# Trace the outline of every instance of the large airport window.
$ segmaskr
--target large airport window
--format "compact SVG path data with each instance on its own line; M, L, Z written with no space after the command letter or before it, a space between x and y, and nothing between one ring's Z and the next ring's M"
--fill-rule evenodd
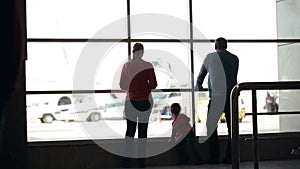
M90 43L92 42L84 43L28 43L28 59L26 62L26 90L31 91L67 90L90 90L95 89L99 90L108 89L119 89L117 82L117 87L115 84L119 79L122 64L127 60L127 43ZM79 80L81 84L77 84Z
M108 93L92 94L86 93L84 94L53 94L27 95L27 109L28 131L28 141L45 141L66 140L107 139L119 139L124 138L126 127L126 123L124 113L125 93ZM170 107L172 103L180 103L182 107L182 113L185 113L190 118L190 122L192 123L191 102L191 94L188 92L156 92L152 94L154 101L153 108L149 119L148 138L163 137L169 137L171 134L172 120L172 116L170 112ZM57 102L65 102L62 104L57 106ZM70 102L73 104L66 104Z
M39 91L48 90L64 90L71 89L73 85L72 83L74 70L81 51L85 44L83 43L69 44L71 43L27 43L27 50L28 58L26 62L26 91L41 90Z
M130 0L130 8L132 17L131 18L131 31L132 38L141 39L139 38L160 39L189 39L189 10L188 6L189 4L187 0L166 0L162 1L158 0ZM169 15L169 17L175 17L179 22L165 22L161 20L162 16L160 15ZM174 27L170 28L171 23ZM141 30L143 32L141 35ZM173 35L176 34L176 36Z
M37 0L26 0L27 12L27 37L30 38L90 38L94 36L99 30L104 28L108 25L115 21L126 17L126 1L112 0L79 0L75 1L67 0L45 0L41 1ZM118 34L109 35L108 37L97 37L100 38L117 38L119 39L127 37L127 30L126 19L125 22L120 23L119 27Z
M282 81L299 80L299 68L300 60L298 56L299 50L299 12L300 2L296 0L283 1L275 0L248 0L244 1L232 0L199 0L168 0L164 1L152 0L109 0L101 1L97 0L77 1L62 0L48 1L26 0L27 49L26 74L26 92L28 141L46 141L100 139L119 139L124 138L126 123L124 115L125 92L120 90L119 81L121 70L124 63L133 57L130 55L134 42L142 42L145 48L144 59L152 63L154 67L158 82L158 89L152 93L154 100L154 106L150 117L148 134L149 138L169 137L171 133L172 119L170 112L170 105L175 102L180 103L183 107L182 111L196 124L196 131L198 135L206 135L201 131L206 124L208 97L208 91L193 91L196 79L203 61L207 54L214 51L214 38L223 37L228 38L228 50L239 57L240 63L238 78L238 83L247 82ZM299 92L287 90L262 90L257 93L257 107L259 112L288 111L299 111L298 100ZM294 132L300 130L299 122L299 115L267 115L258 117L258 128L260 133ZM243 91L239 98L240 126L240 134L248 134L252 132L252 117L244 114L252 112L251 91ZM226 118L222 114L217 126L219 134L227 135ZM206 78L204 88L208 87Z
M145 48L144 59L151 62L153 64L157 78L158 84L158 89L167 89L178 88L176 89L185 88L191 88L191 79L190 81L191 75L190 66L191 64L189 55L190 49L190 45L187 43L157 43L144 43Z
M224 1L216 0L207 0L201 1L193 0L193 16L194 26L201 31L203 35L209 39L214 39L220 37L225 37L229 39L274 39L277 37L276 30L276 0L268 0L264 1L256 0L245 0L247 1L229 0ZM195 38L197 39L198 34L195 34Z

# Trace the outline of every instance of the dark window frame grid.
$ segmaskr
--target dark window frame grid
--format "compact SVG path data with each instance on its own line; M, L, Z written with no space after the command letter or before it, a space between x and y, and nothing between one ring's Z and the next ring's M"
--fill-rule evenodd
M130 18L131 14L130 6L130 0L127 0L127 23L128 37L125 39L108 39L110 38L102 39L93 39L77 38L27 38L27 31L26 2L25 5L25 31L24 35L26 40L25 51L27 56L27 43L42 43L44 42L49 43L54 42L52 43L66 42L71 43L94 42L123 42L128 44L128 60L132 59L131 58L131 43L136 42L141 42L162 43L181 43L183 42L190 43L190 50L191 66L192 76L194 73L194 58L193 47L194 43L208 43L206 42L214 43L216 39L194 39L193 34L193 27L192 29L193 21L193 3L192 5L193 0L189 0L189 13L190 35L190 39L139 39L131 38L131 22ZM75 90L77 91L71 90L53 90L49 91L43 90L45 91L26 91L26 95L47 94L63 94L96 93L119 93L125 91L119 90ZM228 43L281 43L281 45L285 45L289 44L300 43L299 37L294 39L228 39ZM164 89L154 90L153 92L159 91L160 92L192 92L192 116L193 124L195 121L195 116L194 89L184 89L178 88L180 89ZM194 75L191 78L191 86L194 86Z

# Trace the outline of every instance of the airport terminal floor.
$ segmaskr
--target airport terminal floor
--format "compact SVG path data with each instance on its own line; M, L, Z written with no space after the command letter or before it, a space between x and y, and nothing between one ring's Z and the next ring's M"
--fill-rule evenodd
M299 160L295 160L275 161L261 161L260 164L260 169L299 169L300 164L300 160L298 159ZM146 167L149 169L230 169L233 167L229 164L204 164L202 165L189 165L169 166L164 166ZM253 162L241 162L240 167L242 169L253 169Z

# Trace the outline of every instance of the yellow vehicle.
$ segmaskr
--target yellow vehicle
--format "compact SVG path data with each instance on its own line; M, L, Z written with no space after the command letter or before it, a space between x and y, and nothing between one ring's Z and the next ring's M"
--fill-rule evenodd
M239 107L239 122L242 122L242 120L245 116L245 111L246 113L245 108L245 107L243 99L241 99L241 105ZM220 122L222 123L226 122L226 120L225 113L222 113L220 118Z
M207 113L207 106L209 102L209 99L208 92L199 92L199 94L197 95L195 95L199 97L198 107L197 108L197 112L195 116L195 122L199 123L203 121L201 120L208 118L206 117ZM246 111L246 107L243 99L239 99L239 121L242 122L242 121L245 116ZM225 113L222 113L220 118L220 122L223 123L227 122L226 121Z

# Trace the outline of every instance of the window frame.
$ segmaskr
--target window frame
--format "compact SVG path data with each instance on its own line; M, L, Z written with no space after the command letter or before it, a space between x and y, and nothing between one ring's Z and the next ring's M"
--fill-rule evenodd
M26 31L27 33L27 28L26 15L25 18L25 31L26 45L25 51L27 55L27 43L33 43L31 42L41 43L45 42L49 43L54 42L52 43L63 42L76 43L89 42L93 43L94 42L122 42L127 43L128 47L127 53L128 55L128 60L132 59L131 58L132 43L138 42L161 43L180 43L185 42L190 44L190 55L189 55L191 63L190 67L191 73L191 86L194 86L194 58L193 47L194 43L208 43L206 42L214 43L216 39L194 39L193 34L193 10L192 12L193 6L193 0L189 0L188 5L190 29L190 35L189 39L131 39L131 24L130 20L131 12L130 8L131 6L131 1L127 0L127 27L128 33L127 31L128 37L125 39L95 39L75 38L69 39L71 38L60 38L56 39L48 38L27 38ZM228 39L228 43L275 43L279 44L280 43L287 44L296 43L300 43L300 38L286 39L281 39L275 38L277 39ZM179 88L177 89L162 89L152 91L154 92L191 92L192 99L192 122L195 123L195 93L194 89L190 88L190 89ZM26 95L45 94L62 94L85 93L89 93L92 91L84 90L80 90L76 91L70 90L63 90L55 91L53 90L49 91L43 90L45 91L27 91L26 89L25 93ZM92 93L113 93L124 92L119 90L96 90ZM25 14L26 12L26 4L25 6ZM51 142L58 142L56 141L48 141ZM279 132L275 134L280 134Z

